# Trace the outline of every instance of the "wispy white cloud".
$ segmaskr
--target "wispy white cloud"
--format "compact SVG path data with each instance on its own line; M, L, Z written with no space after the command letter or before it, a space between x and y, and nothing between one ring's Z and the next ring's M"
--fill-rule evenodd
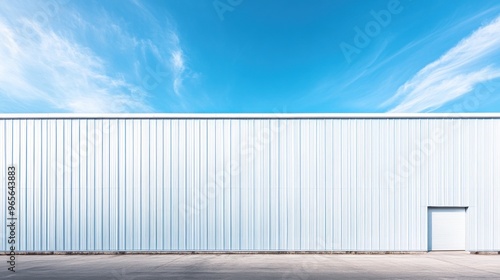
M25 112L43 111L76 112L144 112L184 106L189 98L187 93L183 90L186 79L192 78L193 74L186 63L186 55L174 26L167 16L165 20L159 20L145 7L140 5L133 16L141 16L150 33L138 33L128 27L129 23L120 18L115 17L99 6L82 11L67 3L53 6L41 5L21 1L9 3L0 8L0 105L0 111ZM157 100L166 102L160 105Z
M10 102L14 104L22 104L23 108L10 108L10 111L51 111L84 112L119 112L152 111L146 100L146 93L140 88L115 75L108 74L106 63L90 50L56 33L47 25L43 25L29 18L20 17L16 19L0 20L0 72L0 94L5 102ZM29 28L30 34L18 32L18 26L23 26Z
M183 78L183 74L185 69L184 62L183 54L181 50L176 50L172 52L171 53L171 67L174 75L173 82L173 88L174 92L178 95L180 95L180 90L182 86Z
M461 41L437 60L427 65L397 90L395 94L381 106L391 106L390 112L415 112L432 111L457 98L472 91L479 84L493 79L500 78L500 68L497 64L500 56L500 15L495 20L473 32L470 36Z
M180 41L178 35L174 32L170 32L169 36L170 36L169 40L171 45L170 52L169 69L170 68L173 75L173 80L172 84L173 90L178 97L181 93L181 90L185 73L184 73L186 69L184 53L181 47Z
M167 46L165 46L168 56L165 58L163 53L150 41L143 43L143 46L147 46L148 48L166 68L170 70L171 76L171 88L177 97L182 98L182 92L184 80L196 75L186 66L186 54L182 47L182 45L175 26L172 21L168 20L172 17L167 14L164 22L158 20L142 2L135 0L131 2L136 6L143 16L154 28L158 34L162 34L164 29L168 30L165 35L161 35L162 39L167 42ZM179 102L183 103L182 99Z

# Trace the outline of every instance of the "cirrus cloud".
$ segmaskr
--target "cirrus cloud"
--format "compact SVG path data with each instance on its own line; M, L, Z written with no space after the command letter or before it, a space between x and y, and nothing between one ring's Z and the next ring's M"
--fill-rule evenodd
M500 16L488 24L476 30L469 36L461 41L437 60L427 65L409 80L399 87L395 94L381 106L391 106L389 112L420 112L431 111L474 90L481 83L500 78L500 67L496 63L500 57Z

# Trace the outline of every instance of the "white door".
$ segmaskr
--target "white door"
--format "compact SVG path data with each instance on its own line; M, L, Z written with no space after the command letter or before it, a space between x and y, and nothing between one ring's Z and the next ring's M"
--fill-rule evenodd
M465 208L447 208L428 208L428 242L429 250L465 250Z

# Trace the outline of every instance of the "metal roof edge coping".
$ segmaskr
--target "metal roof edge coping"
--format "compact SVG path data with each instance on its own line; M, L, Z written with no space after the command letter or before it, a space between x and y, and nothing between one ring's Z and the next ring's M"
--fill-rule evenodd
M80 113L32 113L28 114L22 113L15 113L13 114L0 114L0 119L487 119L500 118L500 113L219 113L215 114L211 113L117 113L82 114Z

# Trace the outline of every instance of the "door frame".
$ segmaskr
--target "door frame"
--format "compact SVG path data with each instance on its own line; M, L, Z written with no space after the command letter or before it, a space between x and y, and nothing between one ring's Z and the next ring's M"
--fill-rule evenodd
M465 247L463 251L467 251L469 247L468 232L469 227L468 226L469 223L468 218L468 210L469 206L462 206L464 205L456 206L455 205L451 206L445 205L447 206L427 206L426 209L426 240L427 252L440 251L445 251L443 250L431 250L431 246L430 241L431 241L430 222L430 210L433 209L464 209L465 219ZM461 251L463 250L448 250L451 251Z

